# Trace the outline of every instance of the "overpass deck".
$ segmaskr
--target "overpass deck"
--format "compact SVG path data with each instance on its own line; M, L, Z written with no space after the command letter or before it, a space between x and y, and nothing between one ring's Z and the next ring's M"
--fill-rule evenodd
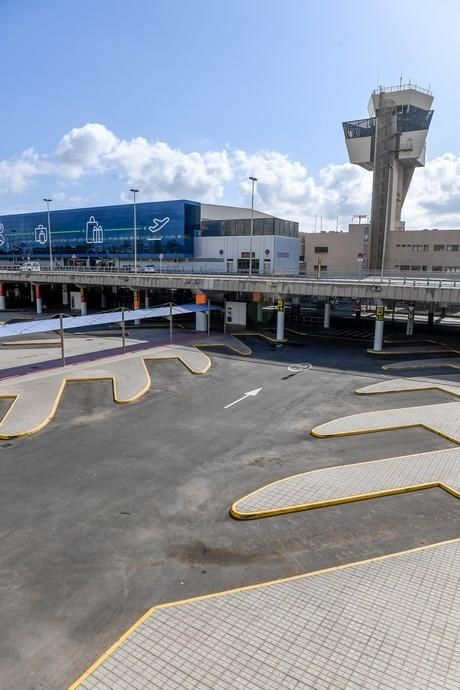
M112 286L136 289L188 289L194 291L229 293L234 292L258 292L281 297L291 296L342 297L356 299L374 299L450 304L460 304L460 281L446 279L393 277L356 279L331 277L316 279L295 275L259 275L251 277L245 275L221 274L122 272L113 271L60 269L31 272L16 270L0 270L0 282L24 282L34 284L58 284L71 283L84 287L97 287Z

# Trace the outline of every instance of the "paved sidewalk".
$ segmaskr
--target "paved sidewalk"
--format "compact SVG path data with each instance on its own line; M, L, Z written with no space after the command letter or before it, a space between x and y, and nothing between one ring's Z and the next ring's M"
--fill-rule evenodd
M357 394L363 395L378 394L407 391L438 390L448 393L457 397L460 397L460 384L452 384L442 380L433 378L417 379L412 379L396 378L394 379L386 379L377 383L366 386L356 390Z
M439 353L443 352L448 353L450 352L459 354L459 350L453 348L448 345L436 345L413 345L402 347L390 347L380 351L378 351L371 349L367 351L371 354L386 356L400 355L409 354L416 354Z
M239 519L247 519L287 513L338 504L425 488L441 487L460 498L460 448L443 450L359 463L316 470L292 476L269 484L236 501L231 508L232 516Z
M155 690L397 690L457 690L460 673L460 591L458 587L458 573L460 569L460 541L455 541L278 582L154 608L81 679L71 686L71 690Z
M314 437L327 437L360 434L372 432L399 429L413 427L423 427L452 441L460 444L460 402L451 402L449 403L373 411L356 414L336 419L318 426L310 432Z
M1 359L0 380L8 377L21 376L33 371L43 371L61 368L60 350L46 346L40 353L37 339L37 348L30 348L30 338L23 348L2 348L0 339L0 351ZM122 342L120 338L108 336L99 337L91 334L81 335L66 335L65 342L65 356L67 364L78 364L93 361L113 355L121 354ZM179 345L188 345L193 346L197 344L201 347L222 347L246 357L252 353L251 349L234 336L217 333L213 333L208 337L206 333L192 332L176 329L173 335L173 343ZM127 352L142 351L157 346L164 346L169 344L169 329L140 329L132 332L136 337L126 338L126 348Z
M381 367L385 370L415 369L430 368L438 368L447 367L460 369L460 357L447 357L445 358L438 358L414 360L396 362L384 365Z
M52 372L45 371L10 379L0 384L0 397L16 399L0 423L0 438L9 438L27 435L38 431L48 424L54 416L67 381L108 379L113 381L113 399L119 403L132 402L142 396L150 388L151 380L143 361L149 360L178 359L194 374L205 374L211 365L209 358L198 349L182 345L170 345L162 347L155 347L141 353L133 352L102 359L92 364L68 365Z

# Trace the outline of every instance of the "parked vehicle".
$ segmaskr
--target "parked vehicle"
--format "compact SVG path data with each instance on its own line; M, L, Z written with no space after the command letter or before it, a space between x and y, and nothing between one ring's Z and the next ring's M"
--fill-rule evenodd
M156 272L156 268L154 265L150 264L151 265L145 265L142 270L145 272Z
M35 261L28 261L26 262L20 266L20 270L29 272L36 271L41 271L40 263Z

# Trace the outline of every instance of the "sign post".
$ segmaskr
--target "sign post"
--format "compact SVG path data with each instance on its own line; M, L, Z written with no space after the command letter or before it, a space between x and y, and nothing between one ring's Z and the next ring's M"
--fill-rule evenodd
M362 252L358 252L357 256L358 270L358 280L361 280L361 274L362 266L364 259L364 255Z
M375 323L374 342L373 349L378 352L382 351L383 347L384 316L384 306L380 305L376 306Z

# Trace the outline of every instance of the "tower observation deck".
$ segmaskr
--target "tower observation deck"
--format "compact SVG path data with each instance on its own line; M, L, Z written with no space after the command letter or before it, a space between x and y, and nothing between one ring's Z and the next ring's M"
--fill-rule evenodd
M384 260L386 233L401 229L401 212L415 168L425 166L426 139L433 114L431 108L433 97L431 92L411 84L393 87L380 87L371 94L368 107L369 117L366 119L344 122L343 127L350 161L374 173L373 179L371 213L371 229L367 261L369 269L380 269Z

